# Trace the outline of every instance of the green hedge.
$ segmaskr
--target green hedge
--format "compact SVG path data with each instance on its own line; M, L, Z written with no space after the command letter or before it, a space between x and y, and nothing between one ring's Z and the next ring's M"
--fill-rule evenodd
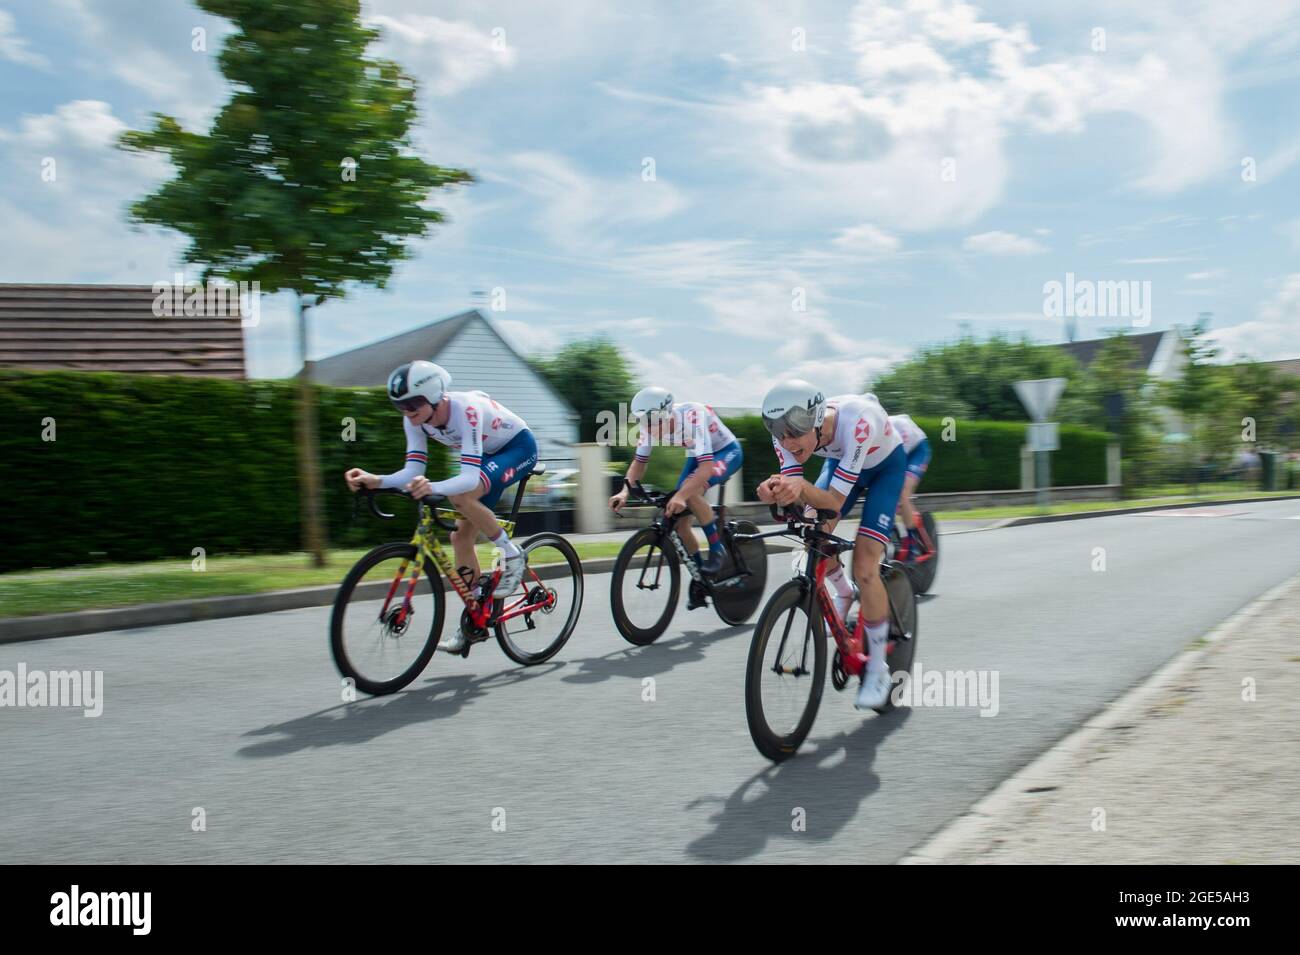
M981 490L1014 490L1020 487L1020 448L1025 442L1026 423L956 421L954 441L943 442L943 419L916 417L916 424L926 432L932 446L932 459L921 490L932 493ZM1106 476L1106 447L1110 440L1108 434L1075 426L1060 427L1061 449L1052 455L1053 486L1104 484ZM745 451L744 480L746 500L754 500L757 484L775 472L776 460L769 436L758 415L725 419L727 425L736 435ZM804 466L805 477L812 482L820 473L824 459L814 456Z
M294 443L294 383L282 381L226 381L181 377L72 372L38 373L0 370L0 414L5 422L0 448L9 476L0 511L5 543L0 552L0 570L175 558L189 560L193 547L203 547L209 556L239 552L287 552L300 548L298 479ZM319 427L325 512L331 544L359 545L409 531L402 522L351 521L351 499L340 476L351 465L382 474L401 468L405 450L402 424L381 390L321 388L319 394ZM436 477L448 474L446 449L431 442L429 475ZM45 418L55 421L56 441L42 440ZM355 439L345 441L343 418L355 419Z

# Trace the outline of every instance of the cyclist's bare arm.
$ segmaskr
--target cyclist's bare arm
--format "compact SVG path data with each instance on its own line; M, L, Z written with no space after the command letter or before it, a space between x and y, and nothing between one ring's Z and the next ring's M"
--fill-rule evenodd
M643 477L647 468L647 462L635 458L629 467L626 476L626 482L630 484L638 484ZM621 490L610 498L608 503L611 509L617 512L624 506L628 498L628 490L626 484Z
M843 505L846 495L833 489L820 489L805 481L805 485L800 496L803 503L818 509L839 511Z

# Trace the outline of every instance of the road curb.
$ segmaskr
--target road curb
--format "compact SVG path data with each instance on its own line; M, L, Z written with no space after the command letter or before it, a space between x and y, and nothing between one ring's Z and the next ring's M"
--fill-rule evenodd
M1202 637L1206 647L1183 651L1152 675L1094 713L1081 726L1004 781L969 809L899 860L899 865L945 864L954 853L987 843L989 835L1003 818L1025 814L1035 802L1033 791L1051 791L1078 756L1107 732L1142 719L1146 708L1195 666L1216 644L1237 632L1249 621L1265 612L1269 606L1300 586L1300 574L1274 587L1233 614Z
M0 644L4 644L102 632L185 623L331 605L338 589L337 584L319 586L254 594L217 597L25 617L0 619ZM612 557L583 562L583 575L606 573L612 570L616 559ZM388 587L387 582L371 585L376 598ZM779 552L793 548L769 544L769 552ZM544 579L548 576L544 567L538 574Z
M1210 500L1129 508L1117 508L1053 515L1030 516L1018 518L1008 518L1005 522L978 530L989 530L1004 527L1010 527L1121 515L1146 513L1156 511L1223 505L1259 503L1300 499L1300 494L1263 497Z

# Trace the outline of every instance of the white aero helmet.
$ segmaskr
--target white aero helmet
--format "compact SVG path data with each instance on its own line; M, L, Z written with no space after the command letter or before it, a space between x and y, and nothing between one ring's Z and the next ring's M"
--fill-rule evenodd
M451 374L437 364L423 360L417 360L399 366L388 377L388 397L401 410L415 410L425 403L436 404L445 394L451 383Z
M673 395L666 389L659 387L652 386L639 390L632 400L630 412L633 419L639 420L653 414L665 414L673 407Z
M803 380L793 379L778 383L763 398L762 415L765 426L778 441L786 437L799 436L820 426L825 416L826 399L821 391L813 385Z

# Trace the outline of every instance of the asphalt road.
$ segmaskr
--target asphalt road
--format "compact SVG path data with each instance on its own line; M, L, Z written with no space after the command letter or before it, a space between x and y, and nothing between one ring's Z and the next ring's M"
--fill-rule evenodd
M1085 719L1249 601L1300 570L1300 501L1285 501L1028 526L948 536L934 595L921 604L918 660L925 669L998 671L999 712L982 718L976 708L918 708L864 718L829 687L809 742L798 757L774 768L754 751L745 724L742 685L750 629L725 627L710 610L680 611L658 644L636 649L623 643L609 618L607 574L590 577L580 628L556 661L527 670L512 665L492 642L476 647L468 661L439 654L422 677L399 695L344 704L326 643L327 608L0 646L0 669L103 669L105 709L97 719L73 709L0 708L5 770L0 789L0 860L7 862L893 862ZM790 576L789 554L771 558L769 588ZM206 832L190 829L196 806L206 814ZM1096 548L1105 548L1106 571L1095 571ZM651 677L655 700L643 701L643 682Z

